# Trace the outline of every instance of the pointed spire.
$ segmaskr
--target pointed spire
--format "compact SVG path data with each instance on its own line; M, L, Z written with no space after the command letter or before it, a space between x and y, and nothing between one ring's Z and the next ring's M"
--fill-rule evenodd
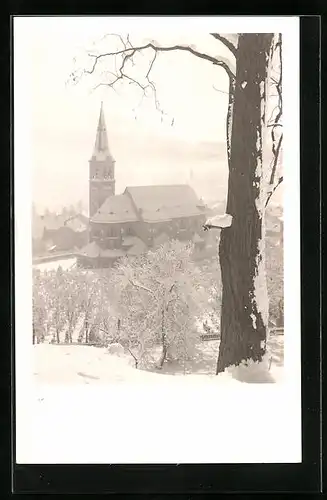
M103 108L103 101L101 101L101 104L99 117L95 144L92 157L101 158L111 156L110 153L108 143L107 133L104 115Z

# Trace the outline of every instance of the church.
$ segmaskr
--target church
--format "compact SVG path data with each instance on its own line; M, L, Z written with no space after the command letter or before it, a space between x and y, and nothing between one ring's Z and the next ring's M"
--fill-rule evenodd
M194 242L195 252L201 252L205 247L205 241L202 227L206 219L206 207L190 186L186 184L174 185L158 185L126 187L123 193L116 195L115 182L115 161L109 148L102 102L101 105L95 143L91 159L89 161L89 227L88 244L77 253L77 261L79 266L88 268L93 267L97 268L110 267L120 258L124 256L137 256L170 240L190 241Z

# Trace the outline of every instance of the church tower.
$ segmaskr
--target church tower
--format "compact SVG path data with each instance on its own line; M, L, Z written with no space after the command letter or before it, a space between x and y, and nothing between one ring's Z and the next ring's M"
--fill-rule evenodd
M89 217L91 218L97 211L108 197L115 194L115 161L111 155L108 145L108 141L103 109L103 103L101 101L100 113L96 135L96 139L92 156L89 162Z

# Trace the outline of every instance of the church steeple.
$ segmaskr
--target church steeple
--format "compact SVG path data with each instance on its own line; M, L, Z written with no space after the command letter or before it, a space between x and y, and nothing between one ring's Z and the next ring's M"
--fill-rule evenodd
M115 162L109 150L107 132L105 122L103 107L103 103L101 102L100 112L96 134L96 138L92 156L89 162L89 213L91 218L102 205L108 196L115 194Z
M98 158L98 157L102 158L104 157L111 156L109 150L107 133L104 115L103 108L103 102L101 102L100 112L99 117L96 135L96 139L95 143L92 157Z

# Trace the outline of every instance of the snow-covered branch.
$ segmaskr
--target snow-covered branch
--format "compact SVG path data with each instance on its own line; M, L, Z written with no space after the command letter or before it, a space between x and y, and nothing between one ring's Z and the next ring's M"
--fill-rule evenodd
M230 227L232 223L233 217L229 214L225 214L223 215L217 215L213 217L207 219L207 220L203 226L205 230L212 229L220 229Z
M149 293L154 296L155 296L155 293L149 288L141 284L137 283L131 279L129 279L130 284L136 288L141 289Z
M238 35L232 34L230 35L226 34L222 35L217 33L211 33L212 36L216 39L223 43L231 52L235 57L237 53L237 43Z

